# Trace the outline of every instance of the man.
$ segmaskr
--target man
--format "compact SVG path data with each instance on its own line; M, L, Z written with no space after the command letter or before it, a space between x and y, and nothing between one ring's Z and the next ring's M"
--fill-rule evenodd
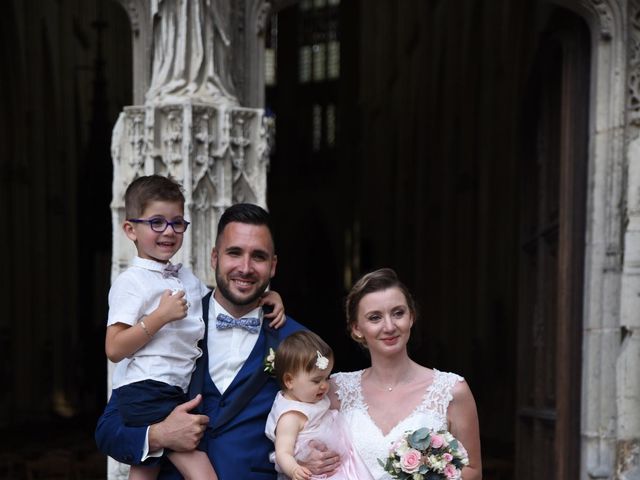
M274 379L264 372L264 361L271 347L275 350L281 339L305 327L289 318L280 330L269 329L261 320L263 314L257 303L275 274L277 261L267 212L257 206L249 204L236 204L225 211L218 224L218 233L211 257L216 279L216 290L203 298L203 315L207 328L202 346L203 353L192 376L189 392L192 400L179 406L163 421L148 427L125 427L118 413L113 395L97 425L96 440L101 451L123 463L138 464L152 457L159 457L165 449L183 451L195 448L204 434L204 446L220 480L240 479L245 480L276 479L276 472L268 457L274 446L264 433L266 419L279 387ZM317 453L312 470L319 473L332 471L331 464L337 460L336 455ZM159 479L181 478L170 462L164 462ZM239 318L246 328L223 328ZM258 328L252 328L253 321L247 317L257 317ZM202 414L188 413L197 408ZM220 323L226 323L220 330L216 325Z

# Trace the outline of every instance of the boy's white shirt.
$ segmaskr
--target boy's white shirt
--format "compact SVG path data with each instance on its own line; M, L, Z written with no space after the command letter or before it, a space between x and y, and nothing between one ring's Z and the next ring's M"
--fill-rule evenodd
M146 345L129 357L116 364L114 371L112 385L114 389L133 382L150 379L181 387L186 393L196 360L203 354L197 343L204 337L204 326L201 299L209 290L186 266L181 268L177 277L171 276L163 278L162 271L165 264L134 256L130 267L116 278L109 293L109 314L107 324L122 323L136 327L137 323L158 307L161 294L168 289L184 290L186 299L190 303L187 316L183 319L171 322L163 326Z

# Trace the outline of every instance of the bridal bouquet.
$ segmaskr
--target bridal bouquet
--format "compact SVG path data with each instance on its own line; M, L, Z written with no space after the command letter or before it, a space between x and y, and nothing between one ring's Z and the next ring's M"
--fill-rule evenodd
M461 469L468 464L468 455L462 443L455 439L452 434L447 431L440 431L434 432L426 428L422 428L411 432L407 432L399 439L393 443L386 460L378 459L379 464L395 479L406 480L422 480L461 479Z

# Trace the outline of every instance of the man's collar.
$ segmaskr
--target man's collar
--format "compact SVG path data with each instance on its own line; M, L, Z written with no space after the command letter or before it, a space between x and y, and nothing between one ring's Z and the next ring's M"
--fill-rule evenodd
M245 313L240 317L236 317L228 312L215 298L215 288L211 296L211 303L213 308L214 318L219 314L222 313L229 316L235 318L239 318L250 317L259 318L262 322L263 318L263 313L262 308L258 306L251 310Z

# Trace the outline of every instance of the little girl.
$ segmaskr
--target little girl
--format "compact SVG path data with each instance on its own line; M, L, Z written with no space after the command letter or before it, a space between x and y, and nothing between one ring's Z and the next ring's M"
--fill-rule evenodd
M329 378L333 365L333 353L331 348L317 335L309 331L300 331L291 335L281 342L275 354L274 372L283 389L277 394L266 424L265 433L275 444L275 459L278 466L286 475L279 474L278 479L307 480L317 478L327 478L314 476L308 469L296 462L307 457L310 450L307 448L309 441L314 440L322 442L331 450L341 454L341 466L330 478L334 480L372 480L370 473L357 453L352 447L348 434L338 411L329 409L330 401L326 395L329 389Z

